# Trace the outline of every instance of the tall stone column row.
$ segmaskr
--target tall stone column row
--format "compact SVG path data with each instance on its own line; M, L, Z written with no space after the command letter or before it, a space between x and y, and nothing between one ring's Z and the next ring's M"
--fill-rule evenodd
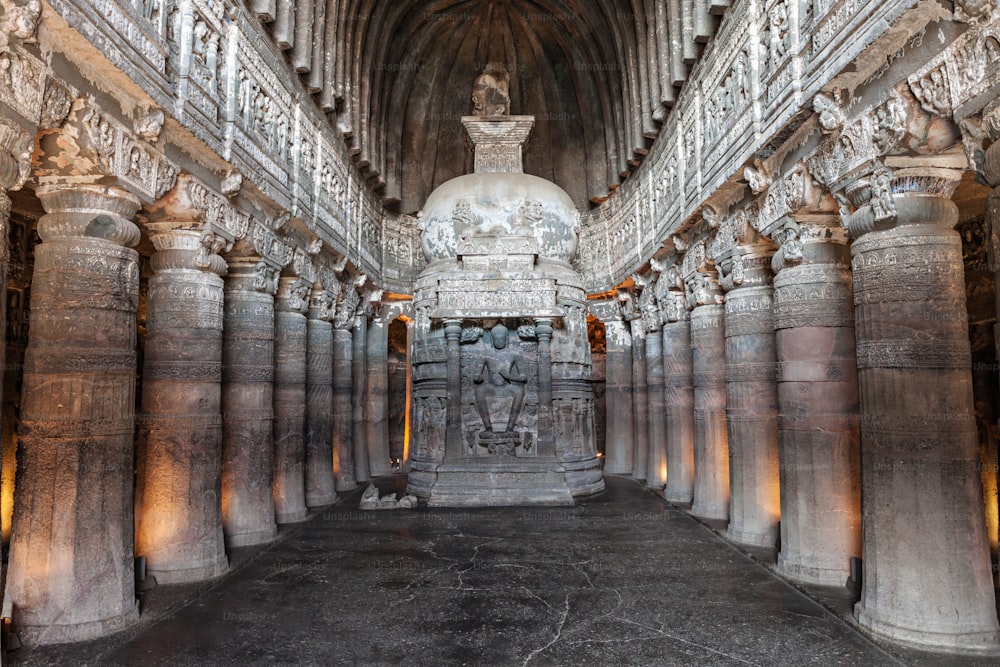
M305 503L305 441L307 338L307 312L312 286L300 277L283 275L279 280L278 290L275 300L275 343L273 488L276 520L280 524L304 520L309 515Z
M632 475L635 465L634 446L633 379L633 367L632 340L629 323L623 319L616 303L611 302L606 308L609 312L601 314L605 329L606 351L606 421L605 472L611 474Z

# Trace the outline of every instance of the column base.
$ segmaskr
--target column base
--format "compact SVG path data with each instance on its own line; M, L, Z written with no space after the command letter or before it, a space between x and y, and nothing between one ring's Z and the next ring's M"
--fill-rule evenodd
M879 637L898 643L921 649L978 654L1000 655L1000 630L994 629L983 631L944 633L920 629L906 628L878 619L864 609L860 601L855 606L854 615L859 625Z
M654 480L654 483L650 484L647 478L646 488L654 490L663 490L666 486L662 484L657 484Z
M210 564L190 568L166 570L152 567L147 567L147 574L154 577L158 585L168 585L192 583L210 580L220 577L227 573L229 569L228 559L223 555L220 559Z
M275 514L276 524L284 524L301 522L307 519L309 515L308 509L304 509L289 513Z
M789 562L779 553L775 570L777 574L803 584L846 588L850 577L850 569L848 564L840 568L816 566L799 563Z
M631 477L633 473L633 468L615 467L611 467L606 465L604 469L604 474L619 475L626 475Z
M704 519L715 520L721 520L725 521L729 519L728 506L718 507L713 507L705 505L695 505L688 512L693 516Z
M17 625L15 616L13 630L24 645L31 646L38 646L81 642L101 638L126 629L138 622L139 618L139 608L137 600L133 608L118 616L102 620L68 625L47 625L43 626Z
M357 483L353 481L349 483L337 483L335 488L338 493L350 492L357 488Z
M693 494L673 491L668 486L665 490L664 497L667 502L678 504L691 504L693 500Z
M276 525L272 527L258 531L227 536L225 542L227 547L240 547L255 546L269 543L275 539L278 533Z
M322 496L314 498L307 498L306 501L307 508L319 508L328 506L334 504L337 500L337 494Z
M763 533L734 529L730 526L726 532L726 538L731 541L748 546L775 548L778 536L777 531Z

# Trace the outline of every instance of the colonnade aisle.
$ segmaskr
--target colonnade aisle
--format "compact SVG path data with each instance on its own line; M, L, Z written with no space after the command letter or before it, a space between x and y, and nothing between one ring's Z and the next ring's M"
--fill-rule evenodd
M74 646L54 647L15 659L25 664L214 665L298 664L333 665L405 664L410 665L898 665L899 661L681 511L672 508L628 478L608 477L608 492L568 508L427 509L367 512L357 510L360 492L294 530L200 594L193 602L134 635Z

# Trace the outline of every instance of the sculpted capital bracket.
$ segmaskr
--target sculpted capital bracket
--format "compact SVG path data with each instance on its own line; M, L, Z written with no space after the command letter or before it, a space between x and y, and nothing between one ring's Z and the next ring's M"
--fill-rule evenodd
M177 179L178 171L165 157L146 143L121 122L98 107L91 98L78 98L73 102L70 112L61 127L41 131L35 171L41 183L56 182L68 178L78 182L107 183L109 179L147 202L156 201L174 187Z
M11 191L20 190L31 174L31 157L33 146L33 138L19 126L4 120L0 120L0 189Z

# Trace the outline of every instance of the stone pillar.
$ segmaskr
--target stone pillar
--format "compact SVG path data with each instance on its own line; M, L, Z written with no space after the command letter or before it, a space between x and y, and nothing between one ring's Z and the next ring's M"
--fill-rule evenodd
M227 546L236 547L267 543L276 537L273 486L274 398L273 393L274 369L274 296L278 270L258 257L229 258L229 273L225 281L224 299L222 412L223 416L222 509L223 528Z
M548 319L536 319L535 328L538 341L538 455L556 457L556 447L553 430L552 403L553 396L551 342L553 333L552 321Z
M777 541L780 510L775 337L773 315L773 292L770 262L773 252L769 245L737 246L732 249L733 272L724 282L728 288L725 307L726 353L726 396L730 475L730 520L726 537L738 543L754 546L774 547Z
M605 472L610 474L631 475L634 469L634 435L632 397L632 340L628 323L618 316L604 319L606 344L606 423Z
M391 475L388 420L388 333L389 323L380 312L371 322L368 328L366 356L366 368L367 382L366 393L367 443L370 475L374 477Z
M777 229L768 233L782 245L774 259L774 311L778 365L779 446L781 465L781 546L777 568L783 575L805 583L844 586L850 574L850 558L861 557L859 415L855 335L849 249L836 213L800 213L779 223Z
M685 257L685 273L693 309L691 313L692 381L694 400L695 453L695 475L691 513L702 518L728 520L730 491L729 476L729 452L726 424L725 365L726 344L725 340L723 296L720 291L715 271L704 258L704 243L690 249Z
M632 395L634 442L634 461L632 474L633 478L641 481L646 479L649 456L649 430L650 426L647 384L647 367L646 332L641 318L637 316L630 322L632 341Z
M227 270L225 261L213 251L225 242L210 232L179 228L178 213L185 214L168 200L158 217L164 221L147 224L155 251L150 262L154 273L149 282L142 394L143 423L140 431L141 443L136 504L136 554L146 558L147 570L161 584L186 583L219 577L228 570L221 516L222 422L221 407L223 303L223 278Z
M972 391L961 237L954 230L959 210L950 199L962 172L896 158L845 188L855 210L846 225L854 241L852 252L861 413L864 579L861 599L854 609L859 623L877 634L908 643L960 649L996 648L999 633L985 524Z
M649 451L646 487L659 490L665 488L667 473L666 444L666 401L664 379L663 335L659 326L646 332L646 350L648 401Z
M138 296L138 254L132 249L141 235L131 220L141 201L117 186L44 183L35 191L46 212L36 225L43 242L36 247L31 306L31 325L23 379L20 466L4 604L23 642L40 644L80 641L115 632L138 620L138 608L134 593L133 466L136 354L136 307Z
M690 314L683 291L677 291L675 285L682 284L675 269L671 273L671 288L665 300L666 315L662 330L662 343L664 372L667 455L667 476L664 497L669 502L681 504L691 503L693 499L695 463L694 445L695 439L693 377Z
M333 453L335 483L337 492L351 491L356 488L356 483L353 450L353 415L352 402L353 392L352 369L352 358L353 338L351 329L353 317L344 321L338 316L333 333Z
M367 483L371 477L367 445L367 431L365 406L367 394L367 350L367 317L363 314L356 314L354 320L352 350L352 375L353 379L352 410L353 453L355 469L355 478L358 483Z
M444 324L447 352L447 394L445 444L445 458L456 458L460 455L463 446L462 442L461 419L462 415L461 400L461 377L460 340L462 329L462 324L460 320L446 320Z
M311 295L307 323L306 408L305 453L305 502L308 507L321 507L335 503L337 495L335 487L333 460L333 320L332 300L328 292L317 285Z
M307 321L308 297L311 287L299 277L281 277L275 302L275 352L273 487L276 520L278 524L302 521L308 516L305 500L304 471L305 452L304 441L306 394Z

